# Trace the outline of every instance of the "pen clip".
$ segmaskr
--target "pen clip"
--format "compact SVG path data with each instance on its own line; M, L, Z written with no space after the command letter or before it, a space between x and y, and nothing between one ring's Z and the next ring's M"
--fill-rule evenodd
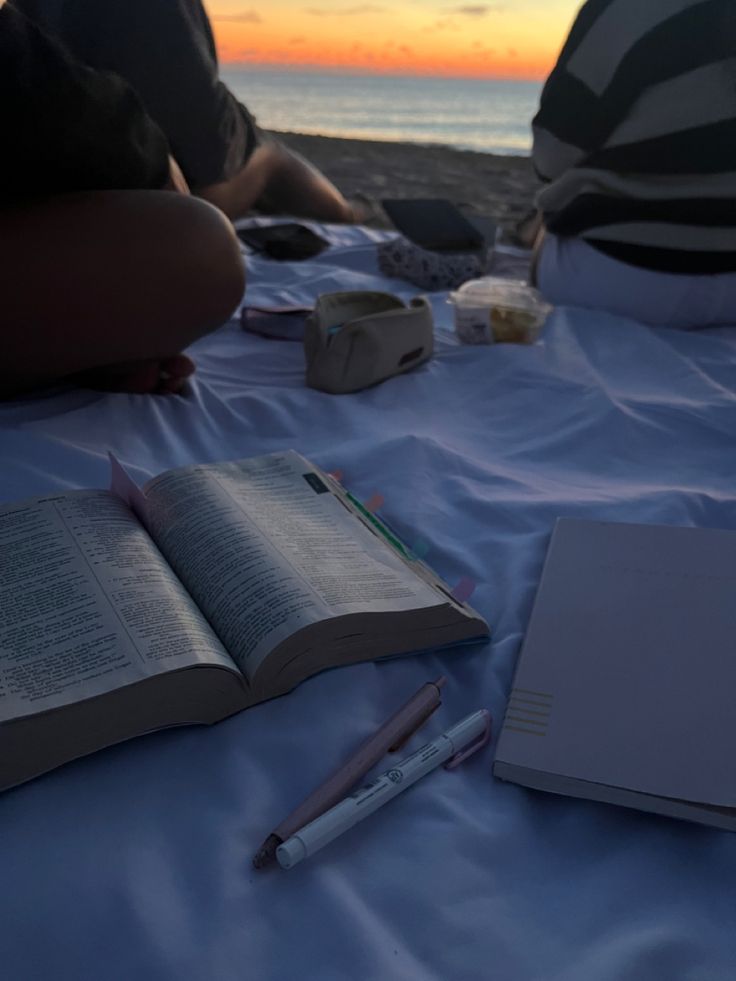
M441 703L439 701L436 705L432 706L417 719L413 727L408 731L402 734L398 741L389 747L389 752L394 753L404 747L409 740L427 721L431 716L439 707Z
M490 713L486 712L486 725L484 730L476 741L449 759L444 768L447 770L453 770L466 760L485 746L491 740L492 720Z

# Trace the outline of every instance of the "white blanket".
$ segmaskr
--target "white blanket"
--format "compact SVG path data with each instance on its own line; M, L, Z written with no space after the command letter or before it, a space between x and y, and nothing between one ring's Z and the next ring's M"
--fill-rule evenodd
M107 486L109 450L142 479L179 464L243 457L291 446L327 469L341 469L346 486L359 497L384 496L382 512L409 543L428 542L427 561L452 583L469 576L479 584L471 601L493 625L492 643L452 652L325 672L286 696L214 726L157 733L94 755L0 796L0 975L8 981L236 981L251 979L478 981L732 980L736 969L735 894L736 836L627 810L535 793L492 779L492 746L453 773L439 770L294 871L254 872L249 858L271 828L348 753L420 685L442 673L448 677L443 706L411 744L413 748L476 708L487 707L500 722L553 521L558 515L736 528L736 327L699 333L669 332L583 311L557 310L536 346L463 347L455 341L445 297L436 295L437 351L429 365L359 395L335 397L305 389L301 345L254 337L233 322L192 349L200 369L187 397L152 397L66 392L0 405L1 499L9 501L58 488ZM311 262L286 264L249 259L249 302L312 301L318 292L338 288L383 288L413 296L413 287L379 277L372 243L384 233L330 228L336 247Z

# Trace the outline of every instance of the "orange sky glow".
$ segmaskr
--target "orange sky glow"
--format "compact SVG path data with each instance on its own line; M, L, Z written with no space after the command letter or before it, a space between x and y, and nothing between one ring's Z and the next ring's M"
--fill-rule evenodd
M222 63L340 70L345 71L489 78L543 79L551 68L581 0L508 0L478 4L448 3L441 0L402 0L398 2L357 3L352 0L313 0L276 0L249 6L240 0L206 0Z

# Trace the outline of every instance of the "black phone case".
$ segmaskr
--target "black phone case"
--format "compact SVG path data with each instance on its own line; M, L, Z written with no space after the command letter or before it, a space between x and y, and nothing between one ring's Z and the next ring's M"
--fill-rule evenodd
M275 260L297 260L310 258L317 255L327 248L329 243L305 226L297 223L284 223L276 225L238 229L236 234L244 243Z

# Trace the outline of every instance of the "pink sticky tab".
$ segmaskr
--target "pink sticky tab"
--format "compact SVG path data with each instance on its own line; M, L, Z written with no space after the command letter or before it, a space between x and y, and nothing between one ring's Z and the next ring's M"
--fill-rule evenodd
M147 504L145 496L128 472L110 451L108 455L111 466L111 483L110 490L128 505L145 526L147 524Z
M472 595L476 589L477 583L468 577L463 577L454 588L451 595L459 603L465 603Z
M379 493L374 493L363 505L366 510L372 513L380 509L385 501L384 497Z
M328 472L328 475L338 482L342 482L343 476L343 471L338 469Z

